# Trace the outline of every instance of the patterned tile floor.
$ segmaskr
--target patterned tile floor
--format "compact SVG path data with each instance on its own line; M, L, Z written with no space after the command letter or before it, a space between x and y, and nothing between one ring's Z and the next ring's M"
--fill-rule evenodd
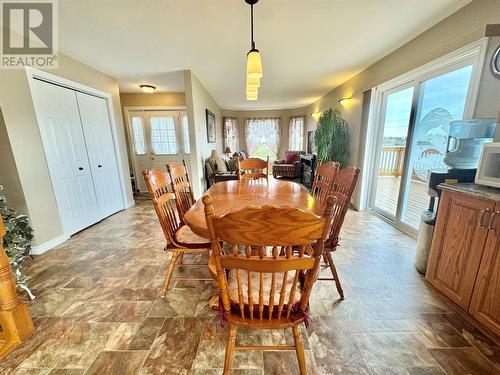
M157 298L168 259L162 250L163 238L152 207L148 201L139 201L135 207L119 213L74 236L61 246L37 258L27 270L31 277L30 284L37 297L30 305L36 329L32 336L0 362L0 374L222 374L226 332L216 324L207 303L215 288L211 282L188 282L176 281L165 300ZM472 327L430 289L412 266L415 241L370 214L351 211L347 217L339 250L334 256L341 276L346 296L346 301L339 301L333 283L325 281L318 282L313 290L312 305L313 324L305 336L309 374L500 374L500 350L488 339ZM236 352L233 374L298 374L294 351L270 351L266 352ZM292 340L290 332L239 330L238 342L270 344L288 343Z

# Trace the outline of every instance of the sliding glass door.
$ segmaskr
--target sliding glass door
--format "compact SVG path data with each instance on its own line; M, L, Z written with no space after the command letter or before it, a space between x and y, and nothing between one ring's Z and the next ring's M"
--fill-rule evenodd
M416 234L420 223L420 213L429 206L429 197L427 193L427 182L429 170L447 168L443 161L446 153L449 123L463 118L468 101L471 97L470 84L474 66L471 62L453 66L393 87L388 87L379 93L379 109L377 125L378 133L377 143L374 149L375 169L372 174L370 206L374 211L382 215L410 234Z
M406 88L396 88L385 93L383 103L383 114L381 124L382 136L379 154L379 166L377 172L377 178L375 182L375 187L374 208L378 210L383 214L394 220L396 218L397 210L398 198L401 186L401 180L403 173L403 165L413 99L414 87L408 87Z

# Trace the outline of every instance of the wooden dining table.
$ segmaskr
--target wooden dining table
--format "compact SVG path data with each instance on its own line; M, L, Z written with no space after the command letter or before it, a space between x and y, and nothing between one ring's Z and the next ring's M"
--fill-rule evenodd
M270 179L224 181L212 185L206 193L210 195L212 199L214 210L214 215L219 216L239 210L245 207L254 206L273 205L278 207L289 206L320 215L322 207L316 203L314 198L307 189L295 182L270 178ZM203 201L199 199L186 213L184 217L185 224L189 226L194 233L200 236L208 239L209 235L205 218Z
M216 183L205 193L210 195L212 199L215 216L221 216L225 214L239 210L245 207L254 206L272 205L280 207L287 206L291 206L305 211L312 212L319 216L322 212L322 207L316 203L314 198L305 187L296 183L289 181L272 178L268 180L263 179L253 180L243 180L227 181ZM184 223L189 226L194 233L204 238L210 238L205 218L203 201L202 203L201 197L184 215ZM214 280L217 280L214 258L210 256L208 266L209 270ZM210 307L217 309L219 297L218 294L213 296L209 303Z

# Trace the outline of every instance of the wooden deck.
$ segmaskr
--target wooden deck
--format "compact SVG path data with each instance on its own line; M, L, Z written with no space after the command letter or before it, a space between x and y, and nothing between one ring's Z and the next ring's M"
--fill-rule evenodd
M412 180L410 184L410 189L407 204L406 214L401 220L417 230L419 228L421 212L429 207L428 206L430 197L427 194L427 188L426 183L414 180ZM396 212L397 203L401 181L401 177L389 176L379 176L378 179L377 195L375 201L375 206L394 215Z

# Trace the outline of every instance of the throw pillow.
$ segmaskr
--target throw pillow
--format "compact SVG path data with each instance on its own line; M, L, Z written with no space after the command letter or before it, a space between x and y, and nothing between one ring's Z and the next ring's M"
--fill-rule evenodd
M285 164L293 164L294 162L298 160L298 155L297 153L293 153L287 152L285 156Z

